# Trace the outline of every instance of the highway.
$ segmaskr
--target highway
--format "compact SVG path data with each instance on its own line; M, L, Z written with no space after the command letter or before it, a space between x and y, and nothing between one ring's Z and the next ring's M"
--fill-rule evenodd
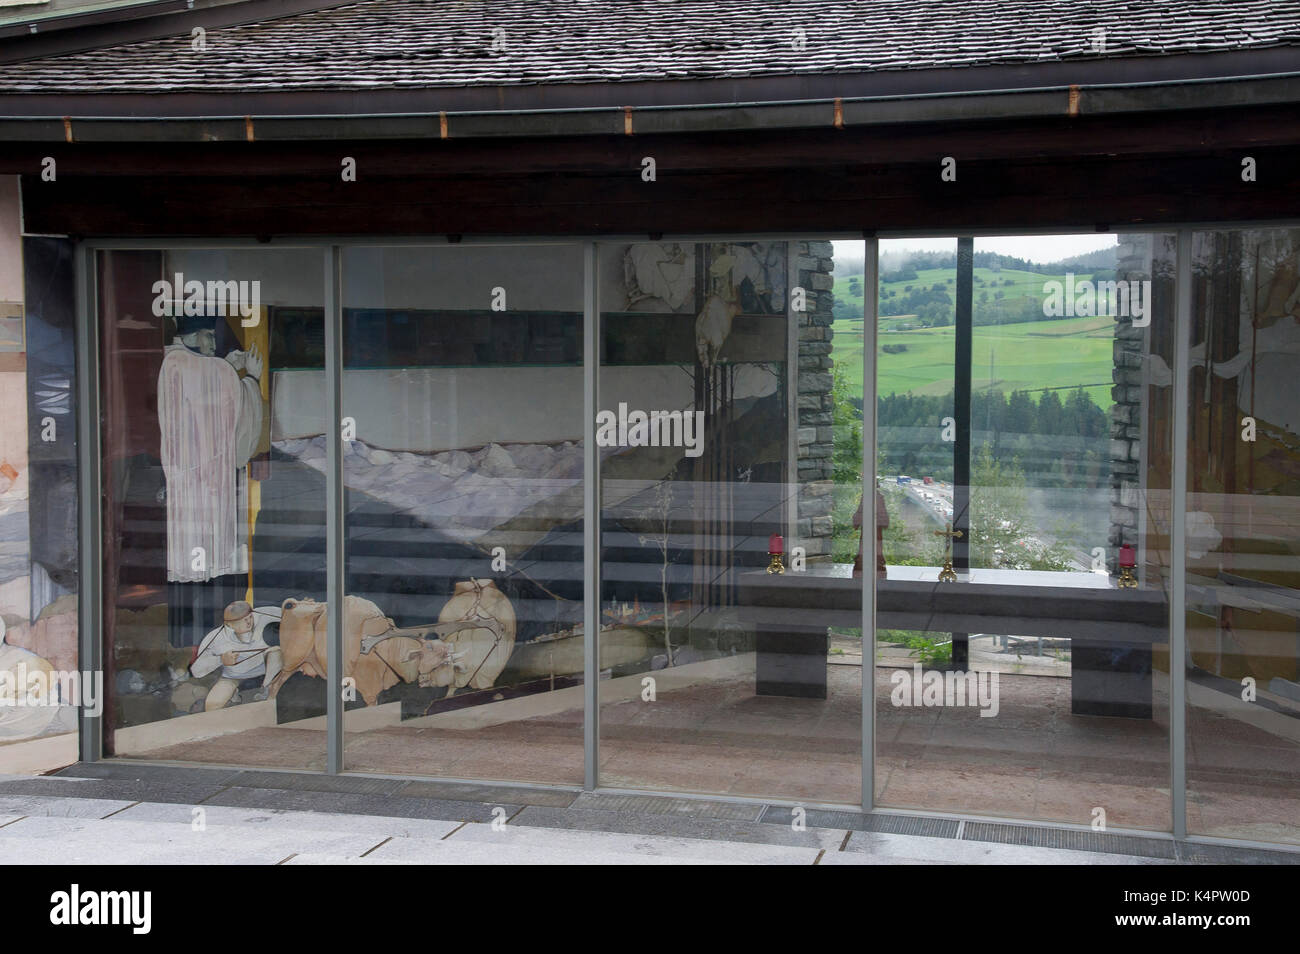
M929 484L924 483L923 477L913 476L907 483L899 484L900 475L886 476L882 475L878 479L881 484L899 486L904 492L935 524L936 529L942 529L952 520L953 508L953 488L951 483L935 479ZM1092 572L1090 555L1072 547L1072 570ZM1040 551L1047 548L1051 543L1031 534L1016 542L1023 544L1027 549ZM909 475L901 475L904 480Z

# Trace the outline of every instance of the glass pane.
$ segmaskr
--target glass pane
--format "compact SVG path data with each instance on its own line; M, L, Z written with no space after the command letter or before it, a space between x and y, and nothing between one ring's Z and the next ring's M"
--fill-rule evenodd
M355 697L346 701L346 768L354 771L574 784L583 778L583 265L581 246L348 248L344 253L344 463L347 548L344 671L355 679ZM308 442L299 452L323 462L324 448Z
M324 599L324 480L294 449L326 428L323 402L294 388L294 378L320 366L323 313L323 253L311 249L242 250L105 251L98 255L103 434L104 628L107 691L105 748L112 755L272 767L321 769L324 761L324 682L298 671L300 639L281 625L283 613L301 599Z
M881 312L879 465L890 523L884 534L888 576L878 582L877 795L883 805L1033 818L1082 825L1165 829L1169 827L1167 628L1167 505L1170 482L1169 361L1173 315L1173 237L1093 235L893 243L880 269L883 302L912 285L910 329ZM953 300L951 327L942 302L946 293ZM930 355L948 355L947 368Z
M854 577L861 494L862 242L736 240L730 242L602 244L597 268L602 350L597 438L601 457L601 492L600 777L601 785L858 804L861 797L861 577Z
M1262 229L1194 233L1193 238L1187 525L1187 701L1188 829L1200 834L1265 841L1300 841L1300 428L1300 229Z

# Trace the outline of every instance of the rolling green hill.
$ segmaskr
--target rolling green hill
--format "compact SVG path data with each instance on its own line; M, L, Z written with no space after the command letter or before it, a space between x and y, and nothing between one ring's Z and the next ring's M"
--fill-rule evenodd
M1083 386L1091 398L1104 409L1110 405L1113 319L1091 317L973 328L973 388L1004 391ZM944 394L953 388L954 327L892 331L881 329L878 359L878 393ZM862 365L863 321L842 318L834 322L833 359L855 370ZM899 353L885 353L883 347L903 344L907 349ZM860 377L854 382L853 395L861 395Z
M973 388L1004 391L1084 387L1092 400L1105 409L1110 403L1112 360L1113 318L1103 317L1026 321L1023 316L1040 314L1044 282L1064 275L1006 269L974 268ZM953 387L954 327L921 327L916 315L882 315L879 322L878 393L944 394ZM950 298L955 298L955 276L952 269L921 269L914 280L881 283L881 310L887 311L892 300L905 298L912 291L942 285ZM862 318L837 317L834 323L833 359L854 369L860 367L863 336ZM862 313L862 275L836 276L834 294L841 303L836 315ZM860 376L854 381L853 394L860 394ZM1075 272L1076 280L1091 276L1090 272Z

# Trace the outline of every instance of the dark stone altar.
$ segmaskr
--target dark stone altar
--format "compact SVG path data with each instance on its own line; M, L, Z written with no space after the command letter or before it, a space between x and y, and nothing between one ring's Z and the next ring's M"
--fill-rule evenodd
M1072 713L1150 719L1152 714L1152 645L1168 641L1168 599L1161 590L1116 588L1109 578L1093 574L1006 570L964 570L955 584L938 582L938 567L889 567L885 577L875 581L877 628L1071 638L1072 642ZM799 572L771 575L761 571L739 571L736 575L738 610L757 632L756 694L822 698L826 696L827 629L831 626L862 627L863 578L847 564L820 564Z

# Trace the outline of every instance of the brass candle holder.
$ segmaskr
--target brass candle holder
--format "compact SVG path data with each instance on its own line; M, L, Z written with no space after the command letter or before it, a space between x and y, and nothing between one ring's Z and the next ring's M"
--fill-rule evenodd
M1118 563L1120 574L1116 585L1120 588L1139 588L1139 583L1134 574L1136 564L1135 551L1131 546L1125 545L1121 547Z
M769 539L768 553L770 558L767 568L767 574L784 574L785 568L782 559L784 548L783 536L774 532Z

